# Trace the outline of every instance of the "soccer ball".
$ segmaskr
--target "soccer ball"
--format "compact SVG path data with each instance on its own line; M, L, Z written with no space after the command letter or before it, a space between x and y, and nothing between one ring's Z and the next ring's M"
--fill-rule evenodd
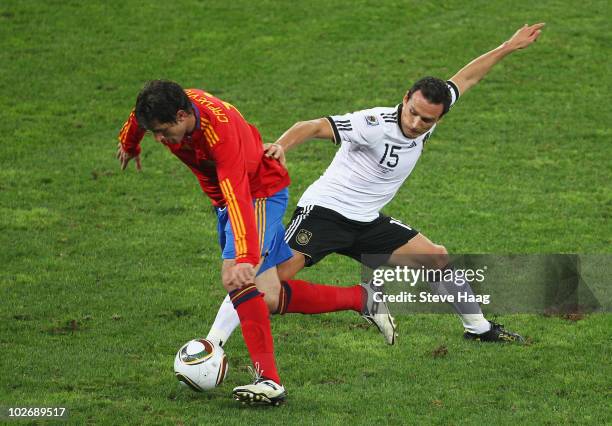
M182 385L190 387L193 390L199 392L211 389L222 383L226 376L228 371L228 361L223 349L217 344L205 339L194 339L183 345L176 355L174 363L174 367L175 375Z

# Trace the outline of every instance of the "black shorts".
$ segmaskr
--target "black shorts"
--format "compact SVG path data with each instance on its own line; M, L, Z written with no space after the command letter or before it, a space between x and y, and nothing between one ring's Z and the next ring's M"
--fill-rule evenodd
M385 264L394 250L400 247L417 235L418 231L390 217L380 214L378 218L370 222L362 222L351 220L332 210L316 206L297 207L290 222L286 227L285 240L293 250L304 254L306 258L306 266L312 266L329 254L338 253L352 258L373 268ZM368 254L377 256L368 256L362 260L362 256Z

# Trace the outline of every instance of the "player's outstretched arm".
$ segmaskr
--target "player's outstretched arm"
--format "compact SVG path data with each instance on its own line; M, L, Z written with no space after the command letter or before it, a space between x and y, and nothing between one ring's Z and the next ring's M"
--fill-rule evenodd
M266 156L274 158L278 160L285 166L285 151L286 151L310 139L326 139L333 140L333 130L328 120L324 118L314 119L315 120L301 121L296 123L289 129L273 144L265 144L264 149Z
M491 68L509 54L517 50L525 48L537 40L545 23L538 23L533 25L525 25L517 30L513 36L498 47L490 51L475 59L465 66L450 79L456 84L461 95L465 94L468 90L476 84L489 72Z

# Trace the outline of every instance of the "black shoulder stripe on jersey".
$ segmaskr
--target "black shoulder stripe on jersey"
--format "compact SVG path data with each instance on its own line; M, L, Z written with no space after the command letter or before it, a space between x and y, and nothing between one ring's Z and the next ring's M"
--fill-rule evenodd
M384 115L382 116L383 120L391 120L396 121L397 119L397 115L387 115L389 116Z
M458 99L460 95L459 90L455 83L450 80L447 80L447 83L454 92L455 96L455 101L458 100Z
M403 136L408 139L412 139L411 137L405 134L401 124L401 122L399 118L397 121L396 119L396 124L397 124ZM398 117L401 117L403 108L403 103L399 103L397 109Z
M350 131L352 130L352 126L351 125L347 125L337 124L337 129L340 130Z
M350 124L350 120L336 120L335 122L338 124Z
M330 124L332 128L334 136L334 140L332 142L338 146L341 142L339 132L334 121L331 116L328 116L324 118L326 118Z
M397 119L385 119L383 120L387 123L396 123L397 121Z

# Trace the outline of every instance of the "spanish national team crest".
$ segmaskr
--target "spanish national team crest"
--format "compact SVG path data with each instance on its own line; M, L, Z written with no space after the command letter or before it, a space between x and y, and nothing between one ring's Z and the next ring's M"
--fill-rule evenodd
M365 117L366 121L367 124L371 126L378 126L379 124L378 118L374 115L369 115Z
M304 229L300 229L296 237L296 242L301 245L307 245L310 240L312 236L312 233Z

